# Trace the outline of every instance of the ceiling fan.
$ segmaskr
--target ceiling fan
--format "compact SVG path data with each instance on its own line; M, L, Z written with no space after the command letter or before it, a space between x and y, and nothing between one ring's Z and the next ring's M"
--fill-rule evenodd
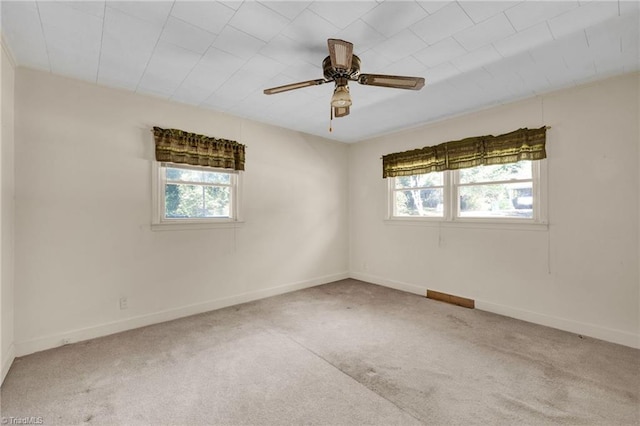
M376 74L360 74L360 58L353 53L353 43L338 39L328 39L328 45L329 55L323 61L324 78L306 81L265 89L264 94L271 95L305 87L319 85L335 81L335 87L331 102L332 117L343 117L349 114L352 102L348 86L348 81L356 81L361 84L365 85L414 90L420 90L424 85L425 79L421 77L414 77Z

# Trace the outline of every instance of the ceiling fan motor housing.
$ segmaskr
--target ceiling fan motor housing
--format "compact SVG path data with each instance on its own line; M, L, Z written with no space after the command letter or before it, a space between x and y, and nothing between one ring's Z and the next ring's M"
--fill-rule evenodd
M323 61L323 67L324 75L325 79L330 80L336 80L340 78L344 78L352 80L356 80L360 72L360 61L359 57L354 54L352 57L351 68L347 70L343 69L335 68L332 65L330 56L327 56Z

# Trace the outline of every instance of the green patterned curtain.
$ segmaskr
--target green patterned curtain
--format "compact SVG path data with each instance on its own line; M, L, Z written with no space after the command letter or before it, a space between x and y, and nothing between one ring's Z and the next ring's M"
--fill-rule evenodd
M437 145L383 156L383 178L389 177L414 175L446 170L453 170L485 165L513 163L523 160L540 160L546 158L545 146L546 142L546 126L538 129L523 128L512 132L497 136L492 135L466 138Z
M184 163L191 165L240 170L244 170L245 162L245 146L237 142L224 139L219 139L175 129L164 129L154 126L153 131L155 137L156 151L156 160L162 162Z

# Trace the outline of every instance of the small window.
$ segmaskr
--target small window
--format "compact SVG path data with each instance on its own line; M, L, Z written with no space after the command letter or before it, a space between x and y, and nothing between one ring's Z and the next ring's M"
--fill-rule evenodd
M157 206L156 223L198 223L234 221L238 219L238 187L239 173L225 169L217 169L169 163L161 163L158 168L157 191Z
M412 218L428 220L455 221L490 220L541 223L545 222L541 187L541 161L520 161L520 162L501 165L480 166L472 168L408 176L389 178L389 218Z

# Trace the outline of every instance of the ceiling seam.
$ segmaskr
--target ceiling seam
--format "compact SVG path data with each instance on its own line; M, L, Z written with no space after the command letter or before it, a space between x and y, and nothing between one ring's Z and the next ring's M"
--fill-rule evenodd
M510 24L513 29L515 32L515 34L517 34L519 33L517 29L516 29L514 25L509 18L507 14L506 14L505 11L501 12L505 17Z
M215 34L207 30L178 17L172 16L170 10L167 20L168 22L169 17L172 17L190 25L214 35L216 36L206 49L204 53L200 54L200 58L198 60L185 76L176 87L176 88L171 94L168 98L172 100L177 91L181 88L184 83L197 67L201 63L205 57L207 53L213 46L213 45L223 31L226 26L231 26L229 23L237 13L242 6L242 5L236 10L223 3L222 4L226 7L234 11L231 16L224 25L219 33ZM207 96L207 98L213 94L217 88ZM162 37L162 32L161 32L159 39L159 41ZM199 106L203 103L201 102L198 106ZM198 51L193 53L199 53ZM190 49L185 49L190 51ZM164 26L163 29L164 32Z
M196 63L192 68L180 82L177 86L176 88L169 97L169 99L172 99L176 92L181 88L184 83L188 78L193 73L196 68L202 61L206 55L207 52L204 52ZM211 46L206 50L208 51L211 47Z
M248 63L250 59L245 59L244 63L237 69L226 78L223 83L222 83L214 90L208 95L206 99L198 104L198 106L203 106L209 108L215 108L204 103L212 96L222 87L234 76ZM226 109L228 110L236 106L234 104L233 107ZM226 110L219 109L217 110L224 111ZM183 80L184 81L180 83L182 84L185 81ZM246 98L244 98L240 100L244 100ZM219 107L214 107L217 108L221 108Z
M588 49L590 46L589 40L586 29L584 29L583 32Z
M180 21L199 30L203 31L207 33L215 36L214 40L208 45L206 50L208 50L212 45L220 34L221 33L215 33L201 27L185 20L179 17L173 16L169 14L167 21L170 18ZM188 48L182 47L183 46L178 46L190 51L194 53L199 53ZM162 32L160 35L160 40L162 37ZM234 14L235 16L235 12L234 10ZM174 44L175 46L175 43L171 43ZM226 23L225 26L227 25ZM164 31L164 26L163 29Z
M268 41L263 40L245 32L231 24L233 17L244 5L244 4L234 11L234 15L228 20L225 26L228 26L249 36L265 43L256 54L261 55L278 63L287 67L289 66L276 59L261 53L262 49L276 37L279 35L289 39L290 38L283 34L282 35L282 30ZM212 107L205 103L212 96L242 69L251 59L241 58L229 52L226 52L244 61L240 67L239 67L224 80L216 89L209 93L205 100L197 104L197 106L211 109ZM267 5L260 2L256 2L260 5L281 16L289 22L285 27L291 24L293 20L268 7ZM257 90L237 101L239 102L247 98L257 91ZM188 76L188 74L181 82L178 88L182 85ZM225 110L226 111L232 110L238 103ZM296 16L298 16L309 7L307 6ZM212 44L215 42L220 34L218 34ZM193 71L195 67L190 71L189 76ZM295 42L295 40L290 39L291 40Z
M10 64L14 69L18 67L18 62L11 48L10 47L6 37L2 31L1 29L0 31L0 46L7 56Z
M47 56L47 60L49 68L49 72L53 72L50 56L49 49L49 47L44 29L44 28L38 2L35 2L35 4L37 12L43 39L45 44L45 49Z
M476 25L480 22L477 22L469 15L465 9L460 3L458 0L456 0L455 4L460 8L471 21L474 25ZM460 30L459 32L461 32Z
M95 83L98 84L98 82L100 71L101 59L103 52L104 32L105 32L106 10L106 1L104 2L103 11L102 29L101 33L100 52L98 56L98 62L96 72Z
M557 39L551 28L550 24L548 19L544 21L547 27L550 34L551 34L552 38L554 41L557 40Z
M257 3L264 7L265 7L289 21L289 23L293 21L294 20L306 10L308 9L309 5L305 6L295 17L291 18L288 18L290 17L284 15L278 11L268 6L269 2L267 1L257 1Z
M168 13L158 37L147 62L138 82L135 87L134 92L138 92L139 87L142 80L147 71L149 64L151 61L159 43L161 39L162 34L165 28L175 4L175 0L172 3L171 8Z

